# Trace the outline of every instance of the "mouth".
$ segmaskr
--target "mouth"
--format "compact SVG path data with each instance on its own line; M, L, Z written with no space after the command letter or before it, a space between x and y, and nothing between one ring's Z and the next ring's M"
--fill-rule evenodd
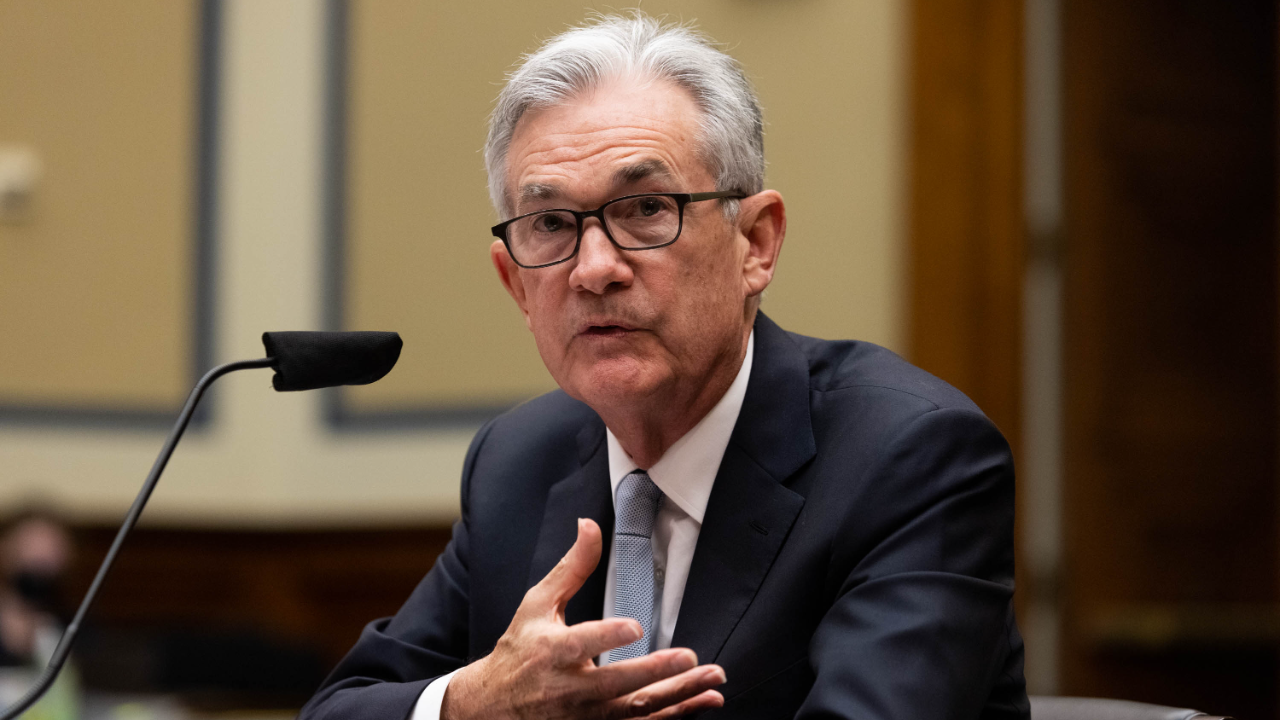
M583 326L580 331L580 335L591 337L620 337L638 330L630 325L622 324L599 323L597 324L588 324Z
M600 336L604 337L615 336L619 336L627 333L634 332L634 329L618 325L592 325L584 329L583 334L590 336Z

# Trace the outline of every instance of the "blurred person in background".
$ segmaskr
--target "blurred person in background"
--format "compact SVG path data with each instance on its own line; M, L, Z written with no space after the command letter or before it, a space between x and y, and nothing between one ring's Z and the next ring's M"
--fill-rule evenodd
M73 556L73 542L65 525L53 515L40 511L25 511L11 518L0 535L0 595L0 707L8 707L26 692L47 664L62 635L64 623L61 617L60 591ZM81 701L78 673L69 663L44 697L23 715L25 720L74 720L80 716Z
M4 580L0 590L0 666L29 666L36 662L37 650L48 646L49 650L38 654L49 654L61 633L59 591L72 557L72 542L68 532L62 523L49 514L32 511L20 514L9 522L0 536L0 567Z

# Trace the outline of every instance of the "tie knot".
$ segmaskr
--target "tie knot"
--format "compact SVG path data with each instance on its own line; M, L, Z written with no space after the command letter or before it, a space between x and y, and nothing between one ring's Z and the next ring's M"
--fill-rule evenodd
M616 510L616 533L642 536L647 538L651 536L658 505L663 495L661 491L653 482L646 472L637 470L629 474L621 480L617 491Z

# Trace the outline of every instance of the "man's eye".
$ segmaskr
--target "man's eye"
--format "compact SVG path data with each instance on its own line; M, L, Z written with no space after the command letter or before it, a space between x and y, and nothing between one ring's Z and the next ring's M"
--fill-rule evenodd
M634 199L622 208L624 217L635 219L655 218L674 211L674 205L670 198L659 196L649 196Z
M638 206L639 215L647 216L651 216L659 213L664 209L663 204L656 198L644 198L639 201Z
M567 229L571 224L561 215L553 213L549 213L544 215L534 216L532 225L535 231L542 233L556 233Z

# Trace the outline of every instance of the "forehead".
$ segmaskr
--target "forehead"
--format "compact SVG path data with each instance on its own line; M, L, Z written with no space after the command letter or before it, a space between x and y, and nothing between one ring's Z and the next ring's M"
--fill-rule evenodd
M616 191L642 182L665 182L677 190L694 191L711 189L711 180L698 152L700 111L688 91L666 81L629 83L618 81L554 106L530 111L518 123L508 153L507 187L516 206L531 200L564 197L589 202L604 200Z

